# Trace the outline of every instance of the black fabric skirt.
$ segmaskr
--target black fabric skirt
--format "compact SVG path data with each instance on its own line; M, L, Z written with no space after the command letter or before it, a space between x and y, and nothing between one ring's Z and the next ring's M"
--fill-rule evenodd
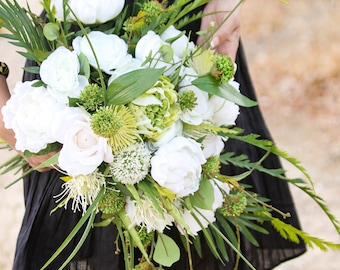
M54 170L42 173L34 172L24 179L25 214L23 220L21 229L18 237L13 270L39 270L58 248L81 218L81 213L74 213L69 209L59 209L51 214L56 205L54 196L58 195L62 190L61 186L60 173ZM117 231L113 223L110 226L92 229L85 243L69 265L64 269L75 270L95 270L124 269L123 253L116 254ZM255 247L243 237L241 245L243 254L257 269L271 269L282 262L295 257L305 252L305 247L303 243L297 244L284 240L269 226L265 226L270 235L255 233L256 238L261 246ZM289 212L292 217L286 220L296 227L300 227L298 219L287 183L256 171L244 181L252 186L254 191L263 196L271 199L271 204L284 212ZM245 133L256 133L267 139L271 139L270 135L258 106L251 108L242 108L236 124L245 130ZM235 254L230 250L229 261L224 265L214 258L206 244L203 244L203 257L193 254L194 270L212 270L233 269L236 258ZM240 83L241 93L256 101L256 95L249 74L244 52L241 43L236 60L238 68L235 80ZM238 154L244 154L254 161L258 160L264 155L263 151L247 144L238 141L228 140L226 146L226 151L232 151ZM59 268L74 249L81 236L81 231L47 269L54 270ZM264 162L264 166L270 168L282 168L279 159L275 156L269 156ZM184 270L188 269L186 253L183 252L180 261L168 269ZM241 173L240 169L230 166L222 166L222 172L229 175ZM34 74L24 74L24 80L35 80ZM175 230L169 233L180 243L179 235ZM199 29L199 23L189 26L191 30ZM239 269L248 269L241 259Z

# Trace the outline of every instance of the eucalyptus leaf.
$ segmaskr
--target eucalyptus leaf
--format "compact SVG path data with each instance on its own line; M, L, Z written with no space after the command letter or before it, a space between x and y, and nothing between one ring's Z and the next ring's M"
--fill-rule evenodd
M156 69L154 68L145 68L143 69L135 70L128 73L122 75L117 78L108 86L106 94L106 99L107 105L119 105L126 104L130 102L140 96L154 85L163 73L165 68Z
M168 236L164 234L159 234L157 240L153 257L154 261L160 264L160 265L169 267L174 263L179 260L180 256L180 251L178 246L174 240Z
M55 23L50 22L46 24L43 29L44 36L45 36L47 40L52 41L56 40L58 38L58 34L60 29L59 30L59 25Z
M254 101L243 95L237 90L232 86L228 84L220 84L220 82L215 79L211 74L206 74L208 75L202 76L192 81L193 86L194 85L203 91L226 99L239 105L245 107L249 107L256 106L257 102Z

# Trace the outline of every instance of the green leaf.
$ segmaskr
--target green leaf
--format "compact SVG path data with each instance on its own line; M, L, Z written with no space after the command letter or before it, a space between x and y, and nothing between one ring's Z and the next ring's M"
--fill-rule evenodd
M84 75L87 79L90 78L90 65L87 57L82 53L80 53L78 57L80 65L80 70L79 74L82 75Z
M179 248L174 240L168 236L164 234L158 234L158 236L157 240L153 257L154 261L160 264L160 265L169 267L174 263L179 260L180 256L180 252Z
M154 85L163 73L165 68L158 69L150 68L141 69L132 71L128 73L122 75L117 78L109 85L106 93L106 97L107 105L119 105L126 104L130 102L140 96Z
M191 195L189 198L192 205L200 208L203 209L211 210L214 202L214 189L212 185L209 180L203 179L200 183L199 190L194 193L194 195Z
M60 29L58 24L49 22L49 23L46 24L43 29L44 36L45 36L47 40L52 41L56 40L58 38L58 34Z
M224 98L241 106L248 107L256 106L257 102L254 101L243 95L237 90L235 88L228 84L220 84L220 82L215 79L211 74L209 74L198 78L191 82L194 85L203 91L207 92L207 93L211 94Z

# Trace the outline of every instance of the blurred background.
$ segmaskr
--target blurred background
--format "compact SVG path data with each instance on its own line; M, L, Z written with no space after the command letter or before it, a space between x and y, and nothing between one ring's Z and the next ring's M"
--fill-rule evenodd
M310 174L315 184L315 190L323 198L334 215L340 220L340 139L338 132L340 125L340 29L340 2L336 0L321 1L317 0L289 0L290 4L285 4L278 0L248 0L243 4L242 36L251 75L256 88L260 106L268 126L278 146L300 161ZM16 240L23 214L22 182L17 183L5 191L4 187L13 181L14 177L9 174L0 177L0 270L9 270L13 259ZM339 243L340 237L316 204L297 188L291 188L301 221L303 229L311 235ZM340 251L323 252L316 249L309 249L306 253L298 258L285 263L274 269L283 270L298 270L302 269L317 270L323 269L332 270L340 270ZM6 40L0 39L0 59L8 64L10 68L9 84L11 89L21 77L24 60ZM293 177L303 177L293 168L284 162L287 175ZM37 13L40 11L39 0L29 0L30 7ZM0 163L6 160L12 154L7 151L0 151ZM25 0L17 1L25 6Z

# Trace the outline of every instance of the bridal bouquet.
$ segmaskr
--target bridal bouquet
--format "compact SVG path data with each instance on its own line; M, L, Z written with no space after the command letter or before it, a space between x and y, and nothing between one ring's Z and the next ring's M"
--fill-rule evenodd
M39 75L36 80L17 83L9 100L2 110L6 128L13 129L16 137L16 149L24 152L26 157L53 152L57 153L41 166L54 166L63 173L63 193L55 194L56 208L68 208L84 213L79 225L89 222L83 236L87 235L92 226L105 226L113 222L118 229L125 258L126 269L134 269L133 246L137 247L142 255L138 265L171 266L180 256L178 245L164 230L176 228L186 241L189 254L191 245L200 246L197 236L201 231L214 255L223 261L227 256L224 245L228 244L251 266L238 249L237 235L228 224L235 224L256 245L248 229L266 233L260 222L269 221L286 237L296 241L300 238L318 245L336 246L311 237L272 216L270 211L275 211L264 199L249 192L238 182L256 169L266 171L301 187L322 205L322 201L299 181L286 179L282 171L261 168L261 160L255 164L229 153L222 154L227 138L240 139L289 160L308 176L298 162L288 156L269 141L259 139L255 134L245 135L235 125L240 106L256 106L254 102L242 95L234 78L237 67L227 55L220 55L207 46L196 46L190 39L192 33L179 30L187 24L202 17L202 12L190 13L209 0L178 0L171 4L155 1L137 1L124 8L124 0L99 1L43 0L44 19L20 7L17 2L7 0L0 3L1 25L11 32L3 35L27 50L21 55L36 62L37 66L25 67L26 71ZM219 174L220 164L231 162L250 170L241 175L227 176ZM99 214L103 220L94 224L94 217ZM214 28L212 24L211 32L207 31L207 45ZM65 246L74 235L65 240ZM328 215L337 227L333 216ZM61 268L71 260L71 256ZM221 226L214 225L217 220Z

